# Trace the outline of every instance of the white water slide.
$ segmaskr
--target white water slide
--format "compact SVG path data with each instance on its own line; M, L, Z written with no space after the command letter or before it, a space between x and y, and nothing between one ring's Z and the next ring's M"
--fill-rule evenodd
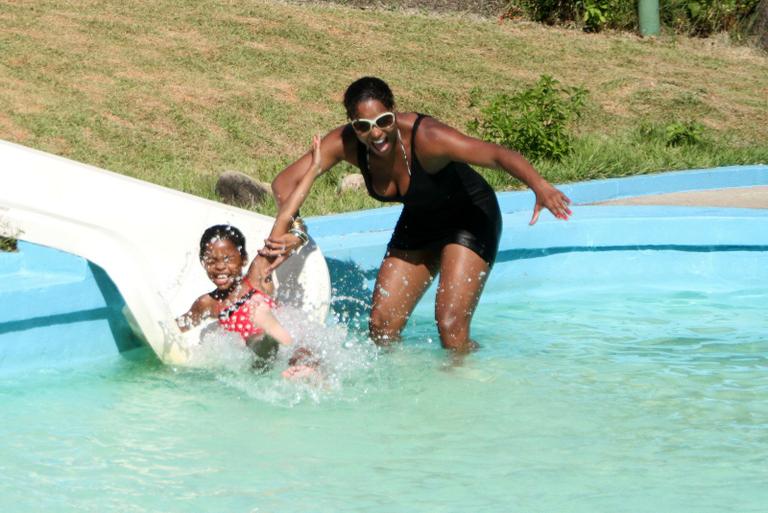
M272 227L273 218L200 198L15 144L0 141L0 233L81 256L104 269L118 288L129 310L126 314L135 331L139 332L161 359L166 363L185 364L190 344L197 343L198 331L182 334L173 320L189 308L195 299L213 288L197 258L199 240L205 228L215 224L230 223L241 229L246 237L249 256L255 254ZM300 253L289 258L276 272L278 302L301 308L312 318L322 322L328 311L330 299L330 281L325 259L311 240Z

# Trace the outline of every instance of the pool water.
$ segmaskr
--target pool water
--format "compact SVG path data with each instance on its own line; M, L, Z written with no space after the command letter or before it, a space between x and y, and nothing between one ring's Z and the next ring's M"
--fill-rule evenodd
M768 326L765 311L768 295L764 252L692 252L628 251L597 254L582 252L500 262L493 271L472 327L482 349L456 365L439 347L429 295L412 316L401 347L382 353L371 346L360 329L339 324L310 328L291 318L304 337L328 344L323 381L292 383L279 378L279 369L264 377L247 371L248 361L234 349L201 353L202 368L174 368L161 365L148 353L100 362L87 369L49 369L30 376L0 377L0 511L243 512L509 512L763 512L768 502Z

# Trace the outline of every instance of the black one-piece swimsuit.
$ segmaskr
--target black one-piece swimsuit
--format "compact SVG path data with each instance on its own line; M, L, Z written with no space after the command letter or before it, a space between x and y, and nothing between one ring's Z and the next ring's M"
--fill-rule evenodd
M447 244L456 243L469 248L483 258L489 265L493 265L497 253L502 226L500 209L493 188L473 169L463 162L452 162L434 174L427 173L422 167L416 155L415 136L423 116L419 114L412 128L410 165L411 171L410 184L405 194L388 197L377 194L373 189L368 162L368 151L365 145L358 142L358 162L370 196L382 202L402 202L404 207L387 248L405 250L439 249Z

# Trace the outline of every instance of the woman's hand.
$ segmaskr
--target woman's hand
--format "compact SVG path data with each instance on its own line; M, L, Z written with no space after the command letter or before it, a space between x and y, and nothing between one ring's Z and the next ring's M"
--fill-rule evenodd
M263 248L259 249L258 254L269 259L271 264L267 267L267 272L271 272L278 267L289 257L300 248L304 245L299 237L291 233L285 234L265 239Z
M541 209L546 207L557 219L567 220L572 213L569 207L571 200L563 193L545 181L542 186L534 190L536 196L536 200L532 217L528 225L534 225L538 220Z
M278 213L275 227L279 227L281 222L288 222L288 216L297 212L309 193L312 183L323 171L322 167L321 136L315 135L312 140L312 147L311 151L312 159L309 167ZM269 272L273 271L302 246L306 242L307 236L303 240L292 230L277 236L274 227L273 232L265 241L264 247L259 250L258 254L270 260ZM299 229L303 232L307 229L300 225ZM291 220L295 221L292 216Z

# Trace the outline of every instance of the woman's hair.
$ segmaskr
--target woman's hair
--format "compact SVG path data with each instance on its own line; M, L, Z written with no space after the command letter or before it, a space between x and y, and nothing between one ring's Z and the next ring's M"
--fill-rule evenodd
M206 229L200 239L200 248L199 257L202 262L208 244L216 240L229 240L238 250L244 262L248 260L245 244L246 244L244 235L239 229L231 225L226 225L222 224L212 226Z
M356 108L360 102L368 100L378 100L389 110L393 110L395 105L394 96L389 86L382 80L376 77L367 76L359 79L349 85L345 92L343 102L348 118L351 119L355 118Z

